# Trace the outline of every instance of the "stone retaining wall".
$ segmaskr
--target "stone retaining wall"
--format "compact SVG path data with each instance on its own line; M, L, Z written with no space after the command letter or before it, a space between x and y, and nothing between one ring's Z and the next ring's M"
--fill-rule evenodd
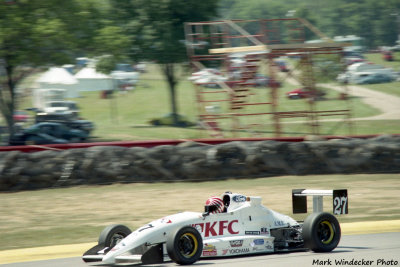
M174 146L159 146L151 148L132 147L128 148L113 146L100 146L83 149L74 149L58 151L51 150L32 153L25 153L17 151L0 153L0 191L12 191L86 184L104 184L120 182L192 181L214 180L218 179L252 177L262 177L282 175L328 174L341 173L400 173L400 136L380 136L372 139L340 139L325 141L284 142L273 141L245 142L233 142L217 145L207 145L191 142L187 142Z

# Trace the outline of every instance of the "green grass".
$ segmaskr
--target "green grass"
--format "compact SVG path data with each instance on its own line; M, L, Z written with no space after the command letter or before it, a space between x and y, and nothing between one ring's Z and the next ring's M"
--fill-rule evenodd
M83 117L95 122L96 128L94 135L103 140L117 140L160 139L198 138L207 137L207 133L199 131L197 127L180 128L176 127L155 127L150 125L149 121L154 118L158 118L170 112L168 91L161 80L146 80L147 87L139 86L134 92L118 93L111 99L101 99L98 92L90 92L82 93L82 97L76 100L81 108ZM353 106L353 117L365 117L379 114L378 111L364 104L357 98L352 99L350 103L339 99L336 92L328 90L327 100L319 101L315 104L316 110L323 110L348 109L348 103ZM184 115L192 122L196 122L196 109L194 91L191 84L183 80L179 85L178 90L179 96L178 101L180 113ZM298 111L309 110L309 104L304 100L290 100L285 97L284 93L294 87L285 87L280 91L279 102L280 100L279 111ZM271 123L272 119L270 115L256 116L244 117L240 119L242 124L258 123L262 119L266 124ZM266 106L249 107L246 112L250 113L261 112L270 112L270 107ZM274 136L273 125L259 129L263 136ZM268 101L268 89L263 88L256 91L258 95L252 97L260 97L264 94L264 102ZM297 131L298 126L292 125L285 125L289 135ZM293 118L281 120L284 122L303 121L307 118ZM219 122L229 129L231 120L224 120ZM307 126L302 127L301 134L310 132ZM343 119L345 116L333 116L328 119ZM250 136L246 131L236 134L242 136ZM328 129L336 129L334 127L327 125ZM341 131L336 134L345 134L346 132ZM331 130L325 134L333 134Z
M400 82L390 82L392 83L373 84L366 85L362 85L363 87L381 92L397 96L398 97L400 97Z
M96 126L93 141L137 140L160 139L182 139L205 138L209 137L209 133L196 126L184 128L176 127L156 127L149 124L150 119L159 118L171 112L169 89L156 64L149 64L149 71L141 75L139 86L133 91L116 93L112 99L102 99L99 92L82 92L80 98L73 99L80 105L82 117L94 122ZM339 119L343 122L322 122L318 133L326 135L370 134L400 133L400 125L389 121L355 122L351 130L343 121L346 116L327 116L318 119ZM378 115L379 111L363 103L360 98L353 97L348 101L339 100L339 92L322 88L327 94L325 100L314 102L313 110L320 111L351 109L351 117L360 118ZM224 137L247 137L251 136L264 137L275 137L275 127L271 115L240 117L238 120L243 127L249 129L235 132L224 131ZM191 122L196 123L198 111L194 86L187 80L188 74L183 73L177 88L177 99L179 113L186 116ZM305 100L290 100L286 97L285 93L298 87L285 83L278 91L278 111L305 111L310 110L310 104ZM281 119L282 136L304 135L312 133L305 117ZM270 89L266 88L253 89L254 95L250 96L252 102L271 102ZM390 83L377 85L367 85L371 89L384 91L388 93L399 94L397 88L400 83ZM247 106L242 113L249 113L272 112L271 105ZM222 129L228 129L232 128L232 120L226 119L217 121ZM31 97L25 97L18 108L31 107ZM228 112L228 102L218 102L222 111ZM228 99L226 95L207 94L220 99ZM248 126L261 123L265 126ZM302 123L293 123L297 121Z
M368 61L376 63L386 67L391 68L395 71L400 71L400 52L396 52L392 55L394 55L394 61L387 61L383 60L382 55L379 53L365 54L365 56ZM391 83L376 84L366 85L361 85L364 87L374 90L394 95L400 97L400 82L393 82Z
M171 110L167 85L156 72L150 72L142 75L140 85L133 91L116 93L112 99L100 99L100 92L83 92L81 98L75 99L81 108L83 117L95 122L96 126L95 136L100 140L133 140L156 139L185 139L209 137L207 132L199 130L198 127L181 128L177 127L154 127L149 124L150 120L168 114ZM349 109L349 104L353 106L353 117L365 117L379 114L378 111L362 103L360 99L354 98L349 102L338 99L339 95L334 91L327 90L326 100L314 102L316 110ZM196 105L194 88L190 82L183 78L177 87L179 111L183 115L196 124L198 111ZM304 100L290 100L285 96L285 92L292 90L296 87L286 85L279 90L279 111L298 111L309 110L309 103ZM253 131L258 132L258 136L272 137L275 135L271 115L251 116L239 118L242 125L259 123L261 121L268 125L261 128L256 127ZM292 135L297 133L301 135L310 133L309 127L303 125L284 125L285 135ZM270 100L270 89L261 88L253 90L252 101L265 102ZM349 134L348 129L344 127L336 127L336 123L326 125L329 131L324 134ZM271 106L251 106L247 108L246 113L271 112ZM246 131L233 133L225 132L225 135L243 137L252 134ZM231 127L231 120L220 120L220 125L227 130ZM293 118L281 120L284 122L303 121L307 118ZM222 110L228 110L226 102L220 102ZM217 96L212 95L221 99L228 97L221 95ZM339 118L343 119L343 116L334 116L329 119ZM334 132L336 128L341 130Z
M182 211L202 211L205 201L209 196L221 194L227 190L253 196L261 196L265 206L299 220L304 219L305 215L292 215L291 198L291 189L298 188L328 189L341 188L349 189L349 214L338 218L342 222L389 220L400 219L399 197L398 190L400 183L398 174L359 174L357 175L330 175L288 176L252 179L225 180L191 183L193 182L137 184L119 184L100 186L86 186L0 194L0 202L3 206L0 210L0 230L1 234L0 243L0 250L41 246L95 242L102 228L109 224L122 223L134 229L155 219ZM331 211L331 202L328 197L324 202L324 210ZM309 203L310 210L312 198Z
M380 53L371 53L365 54L365 57L367 61L373 62L389 68L393 68L396 71L400 71L400 52L395 52L393 53L394 59L393 61L385 61Z

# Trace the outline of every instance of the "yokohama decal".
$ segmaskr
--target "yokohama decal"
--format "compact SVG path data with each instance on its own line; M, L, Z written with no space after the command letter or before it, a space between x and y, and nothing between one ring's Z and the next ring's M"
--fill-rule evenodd
M228 254L229 253L231 255L236 255L245 253L249 253L250 252L250 248L241 248L239 249L225 249L222 251L222 255L224 256Z
M238 220L229 221L225 220L223 221L219 221L203 223L195 224L192 225L193 227L198 228L197 226L200 226L201 230L205 237L214 236L221 236L227 234L227 233L232 234L239 234L239 231L235 231L234 227L238 222Z

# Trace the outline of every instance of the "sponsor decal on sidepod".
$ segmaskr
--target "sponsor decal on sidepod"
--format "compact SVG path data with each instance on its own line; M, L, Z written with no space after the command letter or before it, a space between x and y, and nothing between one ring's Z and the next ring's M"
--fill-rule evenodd
M245 231L245 235L260 235L260 231Z
M250 252L250 248L235 248L233 249L224 249L222 253L223 256L228 254L231 255L238 255L246 253L249 253Z
M207 244L206 243L203 249L203 256L217 256L217 251L215 246Z
M197 226L200 226L201 230L205 237L214 236L221 236L229 233L230 234L234 235L235 234L239 234L239 231L235 231L235 224L238 224L238 220L233 220L231 221L225 220L221 221L217 221L204 223L193 224L192 226L198 229L200 228Z
M254 241L253 239L252 246L253 244L256 245L263 245L264 243L264 239L255 239Z
M234 241L229 241L231 247L241 247L243 244L243 240L232 240Z

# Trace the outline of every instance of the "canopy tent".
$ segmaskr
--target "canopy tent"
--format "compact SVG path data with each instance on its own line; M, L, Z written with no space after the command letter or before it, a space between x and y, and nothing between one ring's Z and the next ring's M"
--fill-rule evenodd
M63 68L56 67L52 67L38 78L37 80L40 89L51 89L56 88L65 90L65 98L74 98L79 97L79 94L77 86L79 81L71 74Z
M78 85L79 91L95 91L110 90L114 89L114 82L113 78L107 75L97 72L94 68L90 67L85 67L77 73L76 72L75 77L78 81Z

